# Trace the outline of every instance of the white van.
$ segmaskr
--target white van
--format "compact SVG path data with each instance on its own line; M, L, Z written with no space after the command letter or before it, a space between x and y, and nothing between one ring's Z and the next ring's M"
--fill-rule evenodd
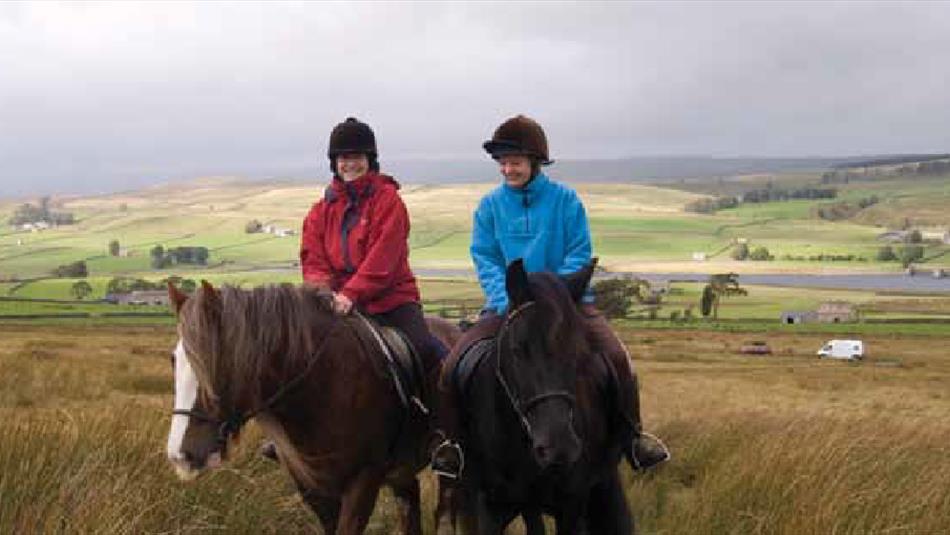
M830 340L816 353L821 358L828 358L854 360L858 360L863 359L865 355L863 342L859 340Z

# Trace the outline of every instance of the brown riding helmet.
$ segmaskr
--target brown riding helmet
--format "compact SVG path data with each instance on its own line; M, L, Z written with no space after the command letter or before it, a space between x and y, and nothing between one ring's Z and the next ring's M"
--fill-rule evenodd
M495 131L491 139L483 144L483 148L495 159L508 155L525 155L537 158L541 165L548 165L554 162L549 157L546 137L543 129L536 121L523 115L518 115L503 122Z

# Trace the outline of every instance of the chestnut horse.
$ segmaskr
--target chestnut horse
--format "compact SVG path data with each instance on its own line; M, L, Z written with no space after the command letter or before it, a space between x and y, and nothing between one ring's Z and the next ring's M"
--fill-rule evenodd
M399 503L401 532L416 535L421 533L419 484L415 474L429 461L425 443L429 433L429 419L422 410L407 409L389 375L382 351L359 318L334 314L327 294L307 286L279 285L244 290L228 286L216 288L204 282L192 298L169 286L170 297L177 314L179 339L175 351L175 402L168 442L168 457L181 478L189 479L206 469L215 468L225 461L229 444L247 420L253 417L267 436L276 443L279 456L308 506L313 510L328 534L358 534L364 531L382 485L390 485ZM444 321L432 329L451 347L459 332ZM438 362L425 362L432 393L438 372Z

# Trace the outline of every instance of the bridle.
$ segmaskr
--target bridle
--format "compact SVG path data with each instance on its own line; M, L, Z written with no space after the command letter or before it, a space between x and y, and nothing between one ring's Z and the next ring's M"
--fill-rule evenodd
M547 401L558 399L566 401L570 408L572 419L574 409L576 405L576 399L573 394L565 390L553 390L540 393L526 400L521 400L505 379L501 369L504 345L503 340L507 338L510 351L513 347L510 336L506 336L512 323L521 313L535 305L535 301L529 301L518 306L507 315L499 332L496 347L495 376L517 416L523 430L529 439L533 439L532 427L527 417L528 413L538 405Z
M223 450L226 446L230 437L238 433L245 423L257 415L274 407L280 400L284 396L295 388L307 377L325 348L338 323L338 318L334 313L333 322L315 351L311 352L311 357L303 371L283 385L272 395L255 409L244 413L239 409L232 410L229 415L222 419L196 409L172 409L172 415L182 415L206 423L217 425L216 444Z

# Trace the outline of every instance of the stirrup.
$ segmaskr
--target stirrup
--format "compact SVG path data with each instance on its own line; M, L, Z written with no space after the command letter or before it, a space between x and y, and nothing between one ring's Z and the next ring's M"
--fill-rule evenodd
M645 464L638 459L635 445L631 443L630 458L631 464L635 470L640 471L651 468L668 461L671 459L671 454L669 449L661 439L655 435L646 432L642 432L634 439L637 443L645 437L654 442L658 449L662 454L656 458L650 460L649 464Z
M433 472L438 476L453 480L459 479L464 470L465 462L463 450L457 442L445 439L437 446L433 452L430 464ZM445 450L453 450L457 456L458 460L458 465L457 470L453 471L443 466L439 463L439 452Z

